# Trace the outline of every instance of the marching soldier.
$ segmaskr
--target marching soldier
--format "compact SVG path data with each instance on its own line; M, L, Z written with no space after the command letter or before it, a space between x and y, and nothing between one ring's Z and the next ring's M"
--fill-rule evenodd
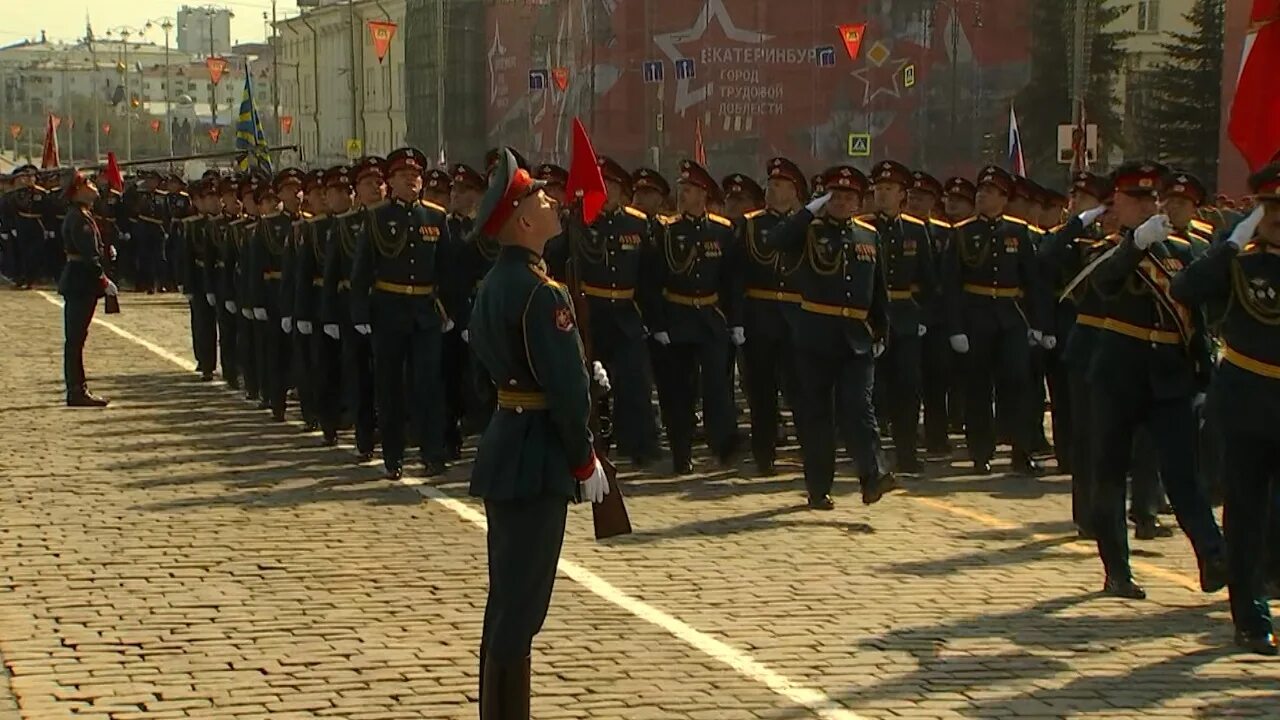
M204 382L212 381L217 362L218 344L218 332L216 298L214 288L207 284L209 266L215 262L215 249L210 242L212 207L218 203L217 194L200 180L191 189L197 214L183 217L177 221L175 234L180 237L183 249L180 254L183 264L180 277L184 295L190 307L190 324L197 371Z
M259 341L257 354L263 398L277 422L284 422L290 380L291 360L292 298L284 291L284 271L290 263L292 227L294 218L281 210L281 198L290 198L295 212L303 180L302 170L289 168L278 173L274 180L266 180L254 190L259 217L254 226L250 250L251 266L249 277L253 311Z
M947 456L951 450L948 434L948 391L953 385L952 352L947 337L946 314L936 296L935 301L924 306L926 331L921 348L921 397L923 406L925 446L927 455L937 459ZM912 172L912 184L907 195L908 212L912 215L926 220L930 254L934 263L933 271L935 279L940 276L942 259L945 254L953 228L951 223L936 216L945 194L943 186L936 178L922 171ZM953 185L947 192L956 191L958 186ZM952 401L959 399L953 395Z
M256 235L261 218L259 196L269 191L270 177L246 177L236 186L242 215L231 222L232 236L237 247L234 267L235 289L240 316L237 332L242 371L245 379L246 400L258 400L258 409L269 409L270 403L265 367L261 363L262 350L265 340L262 324L256 317L254 290L257 284L254 277Z
M799 412L794 396L797 385L789 316L799 309L800 297L795 275L804 259L803 252L784 253L769 247L767 237L772 230L801 208L801 200L808 197L805 177L796 164L787 158L775 157L767 162L768 186L765 192L766 208L746 213L737 226L738 245L745 282L743 359L745 363L744 377L750 413L752 453L759 475L774 476L780 422L779 393L786 393L794 411Z
M943 202L945 219L954 224L975 216L977 187L965 177L951 177L944 184L944 192Z
M480 652L480 720L527 720L530 716L530 655L533 638L541 630L550 602L566 523L568 503L575 498L600 502L609 488L605 473L593 450L593 437L587 426L591 403L588 373L570 296L565 287L548 277L541 255L548 240L561 232L558 207L508 152L496 165L476 223L479 231L503 244L499 257L477 296L471 326L471 345L481 367L498 389L499 406L480 443L471 479L470 494L484 499L488 528L489 587ZM595 381L607 388L607 377L598 363L593 366Z
M109 186L104 193L99 183L104 181L100 175L94 178L94 186L99 186L100 196L93 206L93 213L102 237L104 254L102 259L105 275L113 280L119 275L118 262L118 239L119 235L118 220L121 207L121 191Z
M326 338L341 342L343 401L353 415L357 462L364 463L373 459L376 427L376 392L372 343L367 335L355 331L351 307L351 274L359 238L363 235L372 212L385 203L385 187L383 183L383 159L376 157L366 157L355 166L348 182L354 181L354 207L352 206L351 189L343 186L344 178L340 171L328 178L330 213L335 217L330 229L324 268L323 294L320 313L324 321L323 332Z
M289 337L291 360L289 372L291 383L296 389L305 432L318 431L320 418L315 369L314 325L308 321L304 331L297 326L297 302L299 298L307 298L309 309L314 307L314 293L320 289L313 283L320 278L320 260L323 256L323 238L318 236L322 229L317 224L325 212L324 169L313 169L303 174L301 197L295 191L281 195L285 214L291 218L290 240L286 248L281 300L282 328ZM310 257L304 269L304 257L309 251ZM316 256L316 246L321 248L321 255Z
M1280 263L1276 263L1280 242L1280 164L1271 164L1252 176L1248 181L1260 204L1219 243L1172 280L1171 294L1174 300L1192 306L1226 307L1219 326L1223 342L1222 358L1213 383L1222 400L1217 409L1225 466L1224 524L1230 560L1228 589L1237 645L1253 653L1271 656L1280 655L1264 588L1264 558L1268 550L1274 555L1280 487L1277 481L1274 437L1280 406L1280 318Z
M67 213L62 234L67 261L57 288L64 299L64 376L66 390L66 405L74 407L105 407L108 401L91 393L86 386L83 351L89 327L100 296L117 294L117 286L102 272L102 251L100 231L90 209L99 194L96 186L79 172L74 172L65 191L74 207Z
M993 378L997 400L1008 408L1004 416L1012 420L1015 470L1036 473L1041 469L1030 453L1034 440L1029 424L1016 421L1030 415L1027 404L1031 399L1029 343L1040 341L1045 323L1045 294L1036 254L1034 230L1024 222L1003 213L1015 187L1013 177L998 167L988 166L978 175L976 198L977 216L955 223L953 238L943 260L944 299L949 310L950 344L955 352L966 356L966 434L969 453L978 474L989 474L997 440L992 410Z
M46 229L42 243L38 262L41 277L59 278L65 261L63 244L60 236L62 227L69 208L69 204L63 193L57 191L61 184L59 171L54 170L38 175L40 184L48 190L41 204L43 224Z
M655 342L663 346L664 359L657 364L666 375L665 389L671 395L663 405L668 439L673 454L673 472L678 476L692 471L691 448L694 426L694 400L700 378L708 444L723 466L731 462L739 441L733 419L732 396L726 374L729 343L740 346L746 338L741 322L742 277L731 269L724 254L733 247L733 224L726 218L707 211L707 199L720 193L716 181L699 165L686 159L681 164L679 216L660 216L660 228L641 306Z
M925 308L931 305L937 294L937 272L926 219L900 212L914 179L907 167L887 159L877 164L871 171L876 212L862 219L877 229L881 255L878 260L886 274L890 334L887 340L886 351L876 364L882 372L888 402L897 459L897 469L902 472L918 472L921 467L917 454L918 426L922 364L922 340L927 332Z
M1192 402L1204 389L1209 362L1202 312L1180 303L1169 294L1169 278L1188 264L1194 255L1190 242L1171 238L1167 218L1156 214L1157 194L1165 169L1153 163L1127 163L1116 170L1114 210L1125 231L1114 252L1097 265L1091 276L1104 301L1105 318L1092 362L1094 468L1093 527L1106 574L1105 592L1139 600L1146 592L1132 579L1124 514L1125 479L1129 471L1134 429L1145 424L1156 446L1161 474L1179 523L1190 539L1199 561L1201 588L1212 593L1227 584L1224 543L1209 503L1195 480L1196 426Z
M165 205L164 210L168 236L166 241L163 285L168 290L178 287L185 278L184 273L188 263L182 254L185 250L186 241L181 234L183 220L196 214L187 184L181 176L175 173L168 176L163 183Z
M484 276L497 256L497 242L473 232L475 215L488 181L474 168L460 162L451 169L452 181L448 221L452 246L450 256L456 258L455 269L442 278L442 290L446 305L452 309L453 329L444 336L443 365L446 381L447 420L446 425L446 445L450 459L460 458L464 436L482 430L492 412L496 401L490 383L481 381L471 360L468 348L470 312L475 295Z
M44 244L46 230L44 224L42 206L48 191L36 182L37 170L33 165L25 165L14 170L15 186L11 196L15 217L12 232L15 265L13 279L19 289L31 289L40 276L39 264L40 251Z
M452 326L438 290L438 281L452 266L444 257L450 242L446 208L419 200L426 160L419 150L404 147L388 155L386 175L391 200L375 209L358 241L351 282L351 309L356 332L371 336L374 350L378 416L381 429L384 466L390 479L399 479L403 473L406 403L413 420L414 439L428 476L442 475L446 468L444 440L445 420L441 357L442 337Z
M898 486L894 475L882 469L880 444L872 398L875 359L881 352L889 329L888 298L876 227L856 217L868 180L855 168L837 165L824 173L822 185L829 191L777 225L767 236L768 248L802 258L802 274L794 281L801 295L800 312L792 314L793 342L796 349L799 407L804 417L799 427L809 508L823 510L835 508L830 493L834 481L837 415L860 472L863 504L873 504Z
M295 350L307 358L301 364L300 388L307 388L308 401L302 404L305 419L309 416L323 433L322 446L332 447L337 445L337 433L341 418L341 374L340 345L338 341L324 334L320 312L324 287L324 271L333 220L330 202L335 196L342 213L351 207L349 168L340 165L327 171L314 171L309 174L305 201L308 206L295 238L294 326L298 334Z
M215 310L223 379L231 389L241 388L241 366L239 325L241 320L235 289L236 265L238 258L237 230L232 223L241 217L237 183L233 177L206 177L209 195L206 208L210 262L206 262L206 277L205 282L206 300L212 299Z

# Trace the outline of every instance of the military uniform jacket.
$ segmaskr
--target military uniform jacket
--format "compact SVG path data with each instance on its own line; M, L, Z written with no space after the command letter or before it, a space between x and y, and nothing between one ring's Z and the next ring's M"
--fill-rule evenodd
M950 245L944 257L942 278L944 298L949 314L950 335L1032 328L1043 331L1050 323L1048 294L1036 253L1039 230L1011 216L992 218L976 216L955 224Z
M47 191L41 202L42 224L48 235L55 239L59 238L63 224L69 210L69 204L59 192Z
M14 229L18 243L24 245L38 243L44 239L45 233L43 206L48 193L45 189L37 185L18 187L11 194L15 216L14 223Z
M204 216L189 216L180 221L180 233L183 248L182 257L183 263L182 282L184 293L195 295L198 302L205 302L204 295L209 292L213 292L213 286L207 282L209 266L213 263L213 252L210 240L211 229L211 219Z
M470 348L484 372L497 387L499 407L481 438L472 474L471 495L497 501L546 497L575 498L578 484L573 472L591 463L594 457L588 422L591 404L583 347L567 288L549 277L539 256L522 248L505 247L478 293L472 315Z
M321 321L325 324L350 325L352 320L349 298L351 286L351 271L356 252L357 240L363 232L368 215L363 208L354 208L333 218L327 228L328 237L325 243L325 252L321 304L319 312Z
M352 271L350 300L354 325L371 324L378 328L393 332L407 332L415 328L423 329L442 328L448 317L437 282L451 265L445 258L450 241L447 212L443 207L422 200L411 204L391 199L369 210L370 215L359 239Z
M224 215L209 216L206 223L208 246L205 270L205 283L206 292L214 292L221 303L227 300L236 300L235 287L235 267L237 260L237 247L232 232L232 223L234 218Z
M573 261L577 265L580 288L587 298L593 326L610 325L623 336L637 339L643 337L645 329L636 296L641 287L644 259L652 249L652 224L645 213L631 207L621 207L613 211L603 211L591 226L573 228L579 239Z
M1136 377L1146 378L1154 397L1160 399L1190 397L1205 387L1210 368L1208 339L1202 310L1170 300L1170 278L1191 263L1196 254L1188 241L1171 239L1155 244L1145 251L1139 250L1134 242L1132 230L1126 230L1114 254L1097 266L1092 276L1096 287L1104 299L1105 320L1090 372L1095 382L1123 381ZM1152 290L1153 284L1165 288L1159 293Z
M496 242L488 238L472 238L471 233L474 226L474 218L456 213L450 213L447 217L449 232L446 254L451 260L450 270L440 278L441 298L450 312L450 316L459 332L468 327L473 302L481 281L497 257L498 249Z
M62 272L58 286L59 293L66 297L102 297L107 283L101 262L103 249L99 228L88 206L77 206L67 213L61 233L67 260Z
M734 245L732 224L727 218L710 213L699 218L686 214L659 218L659 229L648 261L641 307L650 331L667 332L673 343L728 342L728 327L741 325L742 274L733 272L726 254Z
M324 272L330 227L334 221L328 216L313 216L308 218L301 224L297 238L295 252L295 272L293 316L295 321L309 321L314 322L320 320L324 280Z
M944 333L949 320L944 300L943 279L943 265L954 231L954 225L944 220L930 217L926 225L930 246L930 252L936 286L933 301L924 306L926 320L925 324L931 328L942 326Z
M802 253L803 259L796 284L801 294L801 311L793 316L792 325L797 346L812 352L839 354L852 350L857 354L871 353L873 343L886 336L890 328L887 290L876 228L856 218L841 220L827 216L816 218L808 209L801 209L768 233L768 247L787 253Z
M924 325L927 317L926 308L934 302L939 294L936 268L928 226L925 221L907 214L900 214L893 218L882 213L863 217L863 221L877 228L880 244L880 256L885 272L889 306L890 327L894 335L916 336L920 325Z
M1067 223L1046 233L1037 253L1048 277L1061 277L1063 289L1087 266L1119 241L1120 236L1099 237L1102 233L1096 224L1086 229L1077 217L1072 217ZM1064 348L1063 360L1073 367L1083 371L1089 367L1101 328L1105 321L1105 301L1094 286L1091 278L1085 278L1074 289L1070 298L1065 298L1058 304L1075 306L1070 326L1065 326L1059 321L1053 330Z
M254 265L254 238L260 218L246 215L231 221L228 226L229 240L233 241L236 248L236 263L228 268L234 272L234 284L237 304L240 309L253 309Z
M260 217L251 227L249 241L249 266L246 271L251 303L248 307L266 309L270 318L289 317L286 305L291 305L293 301L282 293L284 274L291 242L293 218L282 212Z
M163 242L167 236L167 203L163 198L163 191L153 191L135 190L125 199L129 214L128 219L129 231L135 241L151 238Z
M1218 242L1203 256L1174 278L1171 289L1173 298L1190 306L1224 308L1219 316L1209 318L1217 326L1222 342L1221 359L1214 378L1215 388L1222 384L1230 391L1226 401L1233 413L1245 413L1244 424L1270 428L1280 412L1280 254L1259 240L1249 244L1242 250L1227 242Z
M307 226L314 217L311 213L303 211L292 213L286 210L285 215L289 217L288 240L285 245L282 260L281 279L279 291L279 316L293 318L296 310L295 306L299 291L298 286L303 283L310 283L309 279L300 277L298 265L299 261L299 249L307 232Z
M735 245L735 271L742 273L745 281L744 326L747 338L775 341L785 340L791 334L787 318L799 308L801 297L799 290L795 285L796 273L805 258L803 251L783 252L770 248L767 243L768 234L789 216L770 209L751 211L736 223L737 239Z

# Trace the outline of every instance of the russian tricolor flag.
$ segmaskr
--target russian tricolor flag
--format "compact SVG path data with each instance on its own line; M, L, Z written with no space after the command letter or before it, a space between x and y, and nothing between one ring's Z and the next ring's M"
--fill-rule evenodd
M1013 174L1025 177L1027 173L1021 138L1015 111L1011 103L1009 120L1008 161L1008 167Z

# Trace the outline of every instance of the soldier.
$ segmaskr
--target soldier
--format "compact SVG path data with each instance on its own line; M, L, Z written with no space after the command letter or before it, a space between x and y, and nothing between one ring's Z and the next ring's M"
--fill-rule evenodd
M447 419L446 424L446 445L450 459L460 458L464 436L482 430L493 410L496 399L489 383L481 382L468 352L469 320L473 301L481 281L496 258L498 249L495 241L472 233L476 211L486 187L486 178L465 163L457 163L451 170L452 182L448 221L450 229L451 257L456 258L455 270L442 278L441 288L447 306L451 308L455 326L443 339L443 369L446 380Z
M117 295L117 287L103 272L101 263L102 251L99 229L90 209L99 194L96 186L79 172L74 172L67 186L66 193L74 207L67 213L62 233L67 261L58 285L59 294L64 297L64 377L66 389L66 405L73 407L105 407L108 401L91 393L86 386L83 351L88 331L99 297Z
M256 317L254 290L258 284L254 277L255 265L254 248L261 216L258 198L270 192L271 177L245 177L237 186L239 203L243 214L231 223L237 258L234 268L237 303L241 318L237 328L238 344L240 351L242 372L245 378L246 400L258 400L258 409L270 409L270 404L265 367L260 362L265 341L264 326Z
M183 274L188 263L184 256L186 240L181 234L183 220L196 214L186 183L180 175L173 173L162 181L165 204L164 208L165 224L167 235L163 268L163 286L167 292L179 287L185 278Z
M422 196L424 200L443 207L451 206L452 186L452 179L450 174L446 169L434 168L424 173Z
M765 192L754 180L740 173L735 173L722 179L721 186L724 197L725 215L735 222L742 219L747 213L755 211L765 207Z
M921 397L924 413L924 437L927 456L937 460L949 455L951 448L948 436L948 390L952 385L952 352L947 337L946 314L935 296L935 301L924 306L926 331L921 348ZM907 206L909 214L926 220L934 277L940 277L941 263L954 226L946 220L938 217L935 211L943 201L944 188L933 176L919 170L912 172L912 183L907 195Z
M796 164L787 158L776 157L767 161L768 186L765 192L766 209L748 212L737 225L737 246L745 282L744 329L746 340L743 346L744 377L750 414L752 455L761 476L774 476L780 424L779 393L785 392L793 409L799 410L794 398L797 383L789 317L799 310L800 294L794 283L796 273L804 259L803 252L782 253L767 246L768 233L801 208L801 200L808 197L805 177Z
M496 164L477 221L479 231L503 244L499 257L477 296L471 326L471 345L481 367L498 389L499 407L480 442L471 480L470 494L484 499L488 528L489 589L480 650L480 720L527 720L530 716L530 654L533 637L540 631L548 610L566 523L568 502L576 497L598 503L609 489L605 473L593 450L593 437L587 425L591 402L590 380L568 290L548 276L541 258L547 241L561 232L558 207L508 152ZM592 372L600 386L609 387L603 368L596 362Z
M943 202L945 219L954 224L972 217L976 212L976 186L966 178L958 177L951 177L945 182Z
M284 273L290 263L293 216L281 210L281 198L289 198L293 211L298 209L304 173L296 168L288 168L277 174L273 181L264 182L254 192L260 218L254 226L251 248L250 292L258 337L258 364L263 397L277 422L284 422L290 384L292 317L292 296L285 291Z
M658 172L651 169L642 167L632 172L633 205L651 218L655 219L664 212L669 197L671 193L669 183Z
M42 210L44 200L49 191L37 183L37 169L32 165L25 165L14 170L15 186L11 196L15 217L12 230L15 259L15 285L20 289L31 289L39 277L39 258L46 234Z
M65 260L63 244L60 236L62 226L69 208L69 204L63 193L57 191L61 184L59 171L53 170L38 175L40 185L48 189L41 204L43 224L46 229L37 261L41 278L59 278Z
M966 356L966 431L968 450L977 473L989 474L997 440L991 404L994 378L997 399L1007 406L1006 417L1011 419L1029 417L1030 383L1029 343L1039 343L1045 323L1046 297L1036 256L1034 230L1026 223L1003 213L1015 187L1013 177L998 167L988 166L978 175L976 199L977 216L955 223L953 238L943 260L944 299L949 312L950 344L955 352ZM1026 422L1013 422L1014 470L1037 474L1041 467L1029 453L1034 441Z
M330 214L331 183L336 184L342 213L350 209L350 192L349 167L339 166L326 171L314 170L308 174L304 201L307 206L295 236L295 254L293 319L297 333L295 351L306 359L300 362L299 390L306 389L301 405L308 428L319 427L323 433L322 446L332 447L337 445L337 433L341 415L340 344L323 333L320 312L323 294L325 261L333 218Z
M766 237L769 249L803 258L802 273L794 282L801 294L800 312L792 314L793 345L796 349L799 407L803 417L799 427L809 508L823 510L835 508L830 493L834 481L837 415L860 473L863 504L873 504L898 486L893 474L882 470L879 439L872 400L875 358L883 351L883 341L889 329L888 298L875 227L855 217L867 187L867 180L857 169L842 165L827 169L821 185L829 191L777 225Z
M236 266L238 260L237 229L231 224L241 217L236 179L220 176L206 177L209 195L205 209L211 262L206 262L205 287L206 301L211 301L215 308L223 379L231 389L241 388L240 318L235 288Z
M1157 215L1157 190L1165 170L1155 163L1126 163L1114 172L1114 210L1124 230L1117 247L1092 273L1093 282L1105 301L1105 317L1088 378L1093 389L1093 427L1094 468L1093 528L1106 574L1105 593L1141 600L1146 595L1131 574L1124 516L1125 479L1129 470L1134 428L1146 425L1157 448L1161 474L1181 527L1188 534L1199 561L1201 588L1212 593L1226 585L1226 560L1222 537L1208 502L1195 480L1195 425L1193 401L1204 389L1209 362L1203 317L1198 309L1184 306L1169 295L1169 279L1193 259L1191 243L1171 238L1167 218Z
M646 320L656 342L663 346L664 359L658 363L666 378L664 388L670 395L663 407L669 444L672 450L674 475L691 473L691 447L694 428L694 400L700 378L708 444L723 466L731 463L739 441L733 420L732 395L726 372L729 343L740 346L746 340L741 321L742 277L731 269L724 255L733 247L732 223L725 217L707 212L707 199L719 195L718 183L699 165L686 159L681 164L679 216L659 216L660 228L651 257L653 272L647 276L641 301Z
M100 195L93 208L94 218L98 225L103 243L103 255L102 262L105 274L113 280L118 276L118 241L119 231L117 221L120 210L121 191L113 187L107 187L106 192L101 189L108 183L99 175L94 178L94 184L99 187Z
M190 326L197 371L204 382L212 381L217 362L218 346L218 331L216 298L213 287L207 284L209 266L215 262L215 249L210 242L212 207L218 203L216 194L201 181L196 183L191 190L197 214L184 217L177 221L175 234L181 238L183 249L182 254L181 280L184 296L190 307Z
M568 171L558 165L545 163L538 166L530 173L534 179L544 183L544 192L556 201L562 213L567 213L567 205L566 188L568 180ZM544 258L552 277L563 283L567 277L567 265L569 258L568 236L565 232L549 241ZM568 225L565 221L562 226Z
M1198 218L1207 195L1207 191L1201 181L1190 173L1176 171L1171 173L1163 180L1161 192L1161 210L1168 217L1174 235L1188 240L1201 252L1206 251L1212 243L1215 232L1213 225Z
M139 176L133 192L124 198L130 214L129 230L133 244L133 258L136 263L135 272L135 289L151 295L162 288L162 277L164 272L165 252L168 236L166 229L167 202L164 191L158 189L159 175L152 171L143 171Z
M299 298L307 299L309 313L314 306L319 287L314 284L320 278L320 260L323 256L323 238L317 236L324 231L316 224L325 212L324 170L316 168L303 173L301 198L294 192L283 194L284 213L291 218L289 243L286 248L281 295L282 329L289 335L291 360L289 375L296 390L306 433L318 430L320 420L315 371L314 325L308 322L305 333L297 327L297 302ZM310 256L304 268L304 258L309 252ZM321 254L316 256L316 246L321 247Z
M355 166L350 178L354 183L354 208L349 188L343 188L343 175L339 172L328 178L330 212L334 217L327 246L325 262L323 294L320 313L324 320L323 334L329 339L341 342L343 398L354 419L357 462L365 463L373 460L376 423L376 392L372 343L367 335L355 331L350 302L351 274L359 237L363 235L371 213L385 203L385 187L383 181L383 159L376 157L366 157Z
M386 174L391 200L375 209L358 241L351 282L351 308L356 332L371 336L374 350L378 416L381 428L384 465L389 478L398 480L403 475L406 403L413 420L414 439L428 476L442 475L446 469L444 440L445 408L442 383L441 336L453 327L436 285L452 265L445 255L450 242L446 208L419 200L426 158L415 148L401 148L388 156ZM410 384L406 392L406 373Z

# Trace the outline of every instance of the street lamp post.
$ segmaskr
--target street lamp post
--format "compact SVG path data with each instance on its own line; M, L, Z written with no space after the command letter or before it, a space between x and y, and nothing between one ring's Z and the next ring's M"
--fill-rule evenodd
M169 152L171 157L175 154L174 145L172 107L173 103L171 84L172 86L170 58L170 34L174 26L173 22L166 16L160 24L165 36L165 74L164 91L166 114L166 130L169 142Z

